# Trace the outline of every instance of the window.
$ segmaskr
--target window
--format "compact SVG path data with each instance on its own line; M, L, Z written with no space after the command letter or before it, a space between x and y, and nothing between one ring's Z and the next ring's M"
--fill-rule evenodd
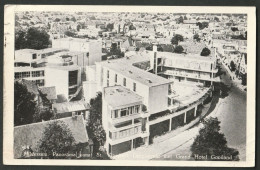
M121 110L121 117L123 117L127 115L127 111L125 110Z
M41 80L32 81L36 83L36 85L40 86L44 86L45 85L44 80L45 79L39 79Z
M25 78L26 77L30 77L30 72L18 72L16 73L15 74L15 79Z
M89 57L89 52L88 53L87 51L86 56Z
M109 80L107 80L107 88L109 85Z
M172 99L168 98L168 106L172 105L171 104L171 100Z
M32 77L40 77L44 76L44 71L32 71Z
M115 110L114 113L114 118L117 118L118 116L118 110Z
M69 74L69 86L72 86L77 85L78 79L78 70L74 70L76 71L70 71Z
M124 78L123 81L123 85L126 86L126 78Z
M32 59L36 59L36 57L37 59L36 54L32 54Z
M135 107L135 113L139 113L140 106L138 105L136 106Z
M137 92L136 91L136 83L133 83L133 91Z
M128 109L130 115L134 113L134 106L130 107Z
M117 74L115 74L115 83L117 83Z
M109 70L107 70L107 78L109 78Z

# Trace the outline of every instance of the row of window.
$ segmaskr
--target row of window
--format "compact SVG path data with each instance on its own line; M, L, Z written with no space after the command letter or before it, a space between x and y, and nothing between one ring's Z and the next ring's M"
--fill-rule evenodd
M107 70L107 88L109 85L109 70ZM123 86L127 87L126 86L126 78L123 78ZM136 91L136 83L133 83L133 91L137 92ZM115 74L115 83L119 82L118 81L117 78L117 74Z
M32 77L40 77L44 76L44 71L32 71Z
M34 80L32 81L36 83L36 85L38 85L40 87L45 85L45 83L44 79L39 79L41 80Z
M140 111L140 105L135 105L137 106L133 106L126 108L120 109L112 111L111 118L116 118L128 116L133 114L141 112Z
M140 126L138 127L132 128L124 130L117 132L112 132L114 133L109 132L109 135L110 139L117 139L126 137L139 133L141 131L141 127Z
M26 78L26 77L30 77L30 72L16 72L15 75L15 79Z
M15 79L17 79L29 77L32 75L32 77L40 77L44 76L44 71L33 71L31 72L16 72L15 75Z

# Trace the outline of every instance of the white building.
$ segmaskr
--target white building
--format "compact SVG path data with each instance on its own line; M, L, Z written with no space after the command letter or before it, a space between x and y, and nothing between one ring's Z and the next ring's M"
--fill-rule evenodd
M57 49L34 50L28 49L24 50L19 50L15 52L15 56L14 79L24 79L32 81L36 83L40 87L50 87L55 86L57 95L64 95L67 100L69 100L77 94L80 89L81 81L81 67L73 63L72 59L64 58L61 57L65 55L74 56L65 50Z
M85 53L84 58L84 65L94 65L96 61L97 62L101 61L102 53L102 40L93 40L74 38L65 38L61 39L57 39L53 40L52 45L53 48L67 49L72 52L81 52Z
M197 108L206 98L211 87L198 87L194 85L191 86L184 83L178 86L179 82L175 84L174 80L167 79L157 75L148 71L158 66L157 55L156 51L152 52L144 51L142 52L128 52L124 58L105 61L96 63L96 67L90 67L86 68L93 73L87 75L87 81L83 83L83 88L86 99L90 99L94 91L98 91L102 92L102 123L107 135L105 147L107 150L108 154L112 156L138 147L143 144L148 145L152 140L155 135L158 135L155 129L161 127L165 128L159 133L175 129L178 125L178 121L182 124L188 123L200 114L197 114ZM147 65L146 69L141 69L141 65Z

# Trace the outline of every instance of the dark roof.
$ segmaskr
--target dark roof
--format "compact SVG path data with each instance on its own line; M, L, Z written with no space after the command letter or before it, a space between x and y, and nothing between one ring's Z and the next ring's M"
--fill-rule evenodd
M50 87L44 87L40 88L40 90L42 93L48 95L46 96L48 100L53 100L57 99L56 91L56 87L54 86Z
M26 89L27 87L28 92L32 93L36 95L40 94L39 93L38 88L35 82L23 79L18 81L20 82L20 83L24 85L25 85Z
M87 143L89 139L88 136L85 126L83 118L83 116L79 115L81 116L70 117L42 122L19 126L14 127L14 158L20 158L23 150L23 147L30 146L30 147L33 151L37 151L38 143L42 137L45 127L50 123L54 121L63 121L68 127L71 131L76 143L76 144L81 143Z

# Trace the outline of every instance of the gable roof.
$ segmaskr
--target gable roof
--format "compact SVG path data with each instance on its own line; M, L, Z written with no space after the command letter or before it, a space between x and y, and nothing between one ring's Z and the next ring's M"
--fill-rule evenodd
M49 123L56 121L63 121L68 127L68 129L70 129L73 136L75 140L76 144L81 143L87 143L89 139L87 133L82 115L78 116L72 117L70 117L42 122L25 125L19 126L14 127L14 158L20 158L22 154L23 150L23 147L28 146L30 146L33 151L37 151L38 143L42 137L44 132L45 127L47 127Z
M57 103L53 104L53 108L56 112L57 113L64 113L77 111L88 110L90 107L86 102L82 101L70 101L72 102Z
M45 93L48 100L53 100L57 99L56 91L56 87L54 86L50 87L44 87L40 88L40 90L44 95Z

